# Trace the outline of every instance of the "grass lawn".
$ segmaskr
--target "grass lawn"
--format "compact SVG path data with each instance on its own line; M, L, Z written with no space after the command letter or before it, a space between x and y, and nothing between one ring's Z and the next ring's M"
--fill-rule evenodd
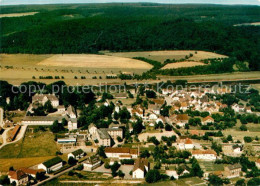
M1 150L0 153L0 158L20 158L33 157L54 156L58 150L58 148L54 140L54 136L51 132L45 131L47 132L42 132L40 131L36 133L32 133L27 131L24 138L16 143L4 146Z
M110 178L113 178L108 176L101 173L92 172L84 171L74 171L74 175L73 176L69 176L68 173L65 174L59 177L59 181L70 180L106 180ZM78 174L80 174L84 177L80 178L78 177Z
M223 171L224 169L224 165L222 164L214 164L214 162L207 162L199 161L199 163L202 169L206 171Z
M174 186L178 185L176 186L191 186L196 184L200 184L201 186L203 185L207 185L202 183L204 183L204 181L197 177L193 177L191 178L185 178L173 181L168 181L160 182L149 184L144 184L142 185L149 186L147 185L152 186L157 186L166 185L170 186L170 185Z
M181 186L185 186L185 185L189 186L197 184L203 185L207 185L202 183L204 183L204 181L197 177L193 177L191 178L187 178L176 180L175 179L174 183Z

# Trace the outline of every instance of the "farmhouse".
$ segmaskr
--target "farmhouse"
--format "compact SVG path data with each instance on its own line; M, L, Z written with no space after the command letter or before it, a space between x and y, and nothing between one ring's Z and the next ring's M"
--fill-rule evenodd
M39 165L38 164L38 169L42 169L46 171L48 173L58 170L61 168L62 168L63 164L62 159L59 157L55 157L55 158L48 160Z
M199 160L207 160L211 161L216 160L217 156L216 152L213 150L192 150L191 155L192 153L192 157L194 157Z
M91 171L95 169L101 165L101 161L99 157L100 156L92 156L90 157L86 160L83 162L83 166L85 171Z
M147 159L139 158L135 160L134 169L133 167L132 177L135 178L143 179L145 176L145 175L149 170L149 164Z
M106 156L109 158L121 158L119 157L127 155L131 156L131 160L133 158L137 158L138 154L138 150L136 149L131 149L127 147L116 147L114 148L110 147L106 147L105 150Z
M20 130L21 126L20 125L16 125L12 132L10 138L9 136L8 141L14 141L16 137Z
M18 185L25 185L27 184L29 180L29 176L23 171L19 169L20 170L13 171L9 171L8 176L9 180L10 178L10 183L15 182L17 186Z
M229 178L240 177L240 175L242 167L240 164L235 164L233 165L229 165L225 167L224 168L224 173L225 177Z
M59 99L54 95L56 94L35 94L32 98L32 103L39 103L43 105L48 101L50 101L53 107L57 108L59 105Z

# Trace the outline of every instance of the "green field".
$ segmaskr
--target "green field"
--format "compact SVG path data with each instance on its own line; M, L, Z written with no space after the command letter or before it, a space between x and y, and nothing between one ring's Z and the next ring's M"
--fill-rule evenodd
M7 145L3 147L0 151L0 159L3 158L18 158L37 157L50 156L54 156L58 150L58 148L54 140L54 136L51 132L45 131L47 132L40 132L32 133L27 131L24 138L16 143Z

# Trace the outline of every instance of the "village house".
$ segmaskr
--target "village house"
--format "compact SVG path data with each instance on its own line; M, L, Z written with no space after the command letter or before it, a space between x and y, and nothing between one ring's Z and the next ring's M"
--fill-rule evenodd
M224 176L228 178L240 177L240 175L242 167L240 164L236 164L232 165L229 165L225 167L224 168Z
M182 150L190 150L194 148L195 147L191 139L187 138L185 140L181 140L178 144L179 149Z
M77 128L77 118L70 118L68 122L68 129L69 131L73 130L77 130L78 126Z
M48 173L59 170L61 167L62 169L63 163L63 162L61 158L60 157L56 157L54 158L53 158L42 163L38 165L38 169L42 169L46 171Z
M244 111L244 107L245 106L241 105L235 103L230 107L236 112L243 112Z
M78 160L83 157L84 157L85 153L82 149L78 149L78 150L72 152L68 154L68 159L71 157L77 160Z
M139 157L138 156L138 149L131 149L127 147L113 147L115 148L110 147L106 147L105 149L105 153L108 158L121 158L119 157L127 155L131 156L131 159Z
M210 123L214 123L214 119L210 116L208 116L202 119L202 124L205 125L209 124Z
M147 159L141 158L139 158L135 160L134 169L133 167L132 176L133 178L142 179L144 178L146 174L149 170L149 164Z
M92 156L88 158L88 159L83 162L83 170L87 171L91 171L95 169L101 165L101 161L99 157L100 156Z
M39 103L43 105L48 101L50 101L53 107L56 108L59 106L59 100L56 96L55 94L35 94L32 98L32 103Z
M19 169L20 170L13 171L9 171L8 176L9 180L10 178L10 183L11 183L15 182L17 186L18 185L26 185L28 183L29 179L28 173L27 175L24 171L23 171Z
M209 150L192 150L191 155L192 153L192 157L194 157L199 160L204 160L213 161L217 159L217 153L213 150L207 149Z
M108 130L102 129L98 129L97 131L97 135L92 137L96 137L93 139L98 141L98 145L100 146L104 146L107 147L111 146L111 138L107 131Z

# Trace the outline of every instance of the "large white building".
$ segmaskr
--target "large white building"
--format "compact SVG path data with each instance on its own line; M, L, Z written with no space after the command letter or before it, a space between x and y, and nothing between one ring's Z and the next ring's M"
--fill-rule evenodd
M116 147L114 148L110 147L106 147L105 150L106 156L109 158L118 158L122 159L123 157L127 157L127 158L131 157L131 159L133 158L137 158L138 156L138 149L131 149L127 147Z
M61 167L62 169L63 164L62 159L59 157L55 157L55 158L48 160L38 165L38 169L42 169L46 171L47 173L55 171L60 169Z
M194 157L199 160L204 160L213 161L217 159L217 153L213 150L192 150L191 155L192 153L192 157Z

